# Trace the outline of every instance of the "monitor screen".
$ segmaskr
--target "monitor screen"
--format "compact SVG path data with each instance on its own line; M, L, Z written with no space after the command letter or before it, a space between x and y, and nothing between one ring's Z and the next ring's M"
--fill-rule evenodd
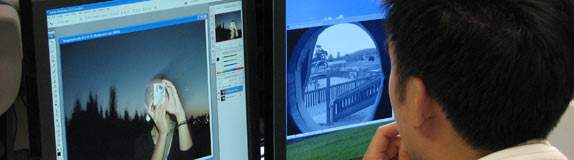
M286 94L286 159L349 159L362 157L372 137L378 126L392 122L394 118L388 95L388 80L390 73L390 60L386 46L385 19L385 11L381 7L381 1L370 0L358 1L339 1L335 3L325 0L312 1L298 0L286 0Z
M248 144L245 75L244 64L243 13L241 0L118 0L46 9L44 15L49 55L50 85L55 142L56 159L237 159L248 159Z

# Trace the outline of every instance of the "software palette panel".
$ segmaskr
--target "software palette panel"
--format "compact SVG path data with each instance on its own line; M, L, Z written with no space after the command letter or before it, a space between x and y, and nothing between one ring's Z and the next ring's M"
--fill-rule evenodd
M385 20L385 12L380 6L380 1L345 1L334 3L324 0L311 2L300 0L286 0L286 53L285 57L286 87L286 155L287 159L306 159L327 158L346 159L362 157L376 128L381 125L393 121L394 117L388 96L388 80L390 72L390 61L386 45Z
M67 6L45 10L45 19L49 58L50 88L54 130L56 159L150 159L158 154L165 159L248 159L247 113L245 77L242 0L122 0Z

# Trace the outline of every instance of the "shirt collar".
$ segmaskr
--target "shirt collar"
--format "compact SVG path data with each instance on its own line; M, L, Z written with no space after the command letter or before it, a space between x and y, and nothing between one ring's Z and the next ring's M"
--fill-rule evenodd
M551 145L548 141L544 140L533 140L513 147L498 151L481 158L478 160L499 160L522 159L538 159L543 158L558 159L558 160L562 159L566 160L567 159L558 149Z

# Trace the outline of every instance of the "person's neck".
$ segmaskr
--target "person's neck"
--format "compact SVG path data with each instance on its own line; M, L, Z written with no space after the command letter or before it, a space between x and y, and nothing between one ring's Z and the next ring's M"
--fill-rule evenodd
M428 148L425 152L425 159L477 159L486 155L472 148L467 144L463 140L448 121L435 121L433 125L424 127L428 127L422 129L429 134L427 134L428 138L425 138L424 143L428 144Z
M437 159L477 159L483 156L485 156L484 155L477 151L472 149L457 136L452 135L448 135L450 136L450 138L446 137L441 141L440 141L436 144L440 146L432 147L437 149L434 151L436 158Z

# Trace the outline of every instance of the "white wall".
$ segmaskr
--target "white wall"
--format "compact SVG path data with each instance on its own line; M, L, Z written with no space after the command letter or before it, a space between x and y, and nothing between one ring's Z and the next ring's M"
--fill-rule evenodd
M549 138L550 143L556 147L563 153L567 156L568 159L574 159L574 101L571 101L570 106L566 112L561 119L561 120L558 125L550 135Z

